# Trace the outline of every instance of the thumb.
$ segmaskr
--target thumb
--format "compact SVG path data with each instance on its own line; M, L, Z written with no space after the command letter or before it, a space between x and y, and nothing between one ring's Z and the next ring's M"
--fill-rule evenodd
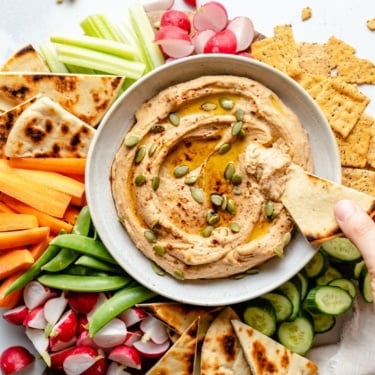
M349 200L342 200L337 203L334 209L334 211L338 224L345 235L348 238L357 246L361 253L371 276L371 286L375 302L375 224L369 215L358 206Z

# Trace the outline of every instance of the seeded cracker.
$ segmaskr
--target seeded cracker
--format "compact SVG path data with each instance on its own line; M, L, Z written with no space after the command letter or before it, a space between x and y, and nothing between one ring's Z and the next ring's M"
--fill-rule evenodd
M325 47L323 44L304 42L297 45L298 50L299 64L303 72L309 75L318 75L329 76L331 71L329 63L328 57L325 51Z
M331 78L327 78L320 83L314 86L309 92L316 101L325 115L333 130L340 134L342 137L346 138L361 116L368 104L370 99L359 91L357 85L346 83L343 79L336 77Z
M311 18L312 16L312 9L310 7L306 7L302 9L301 13L301 17L302 21L305 21Z
M369 30L371 31L375 31L375 18L373 18L368 20L367 20L366 24Z
M324 49L327 55L329 65L331 69L335 69L341 61L345 61L355 56L355 49L343 41L333 36L328 39Z
M375 196L375 171L368 170L364 169L354 168L350 168L342 167L342 184L344 185L363 192L373 196Z
M375 169L375 118L368 116L371 122L371 136L369 144L368 152L367 157L367 162L368 166L374 169Z
M367 163L367 157L371 135L373 120L368 114L363 114L360 119L346 138L344 138L335 132L335 137L338 145L342 166L365 168Z

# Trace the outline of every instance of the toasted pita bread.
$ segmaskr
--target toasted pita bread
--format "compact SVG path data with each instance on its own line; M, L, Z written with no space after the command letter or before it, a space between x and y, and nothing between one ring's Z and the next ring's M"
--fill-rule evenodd
M46 97L42 97L37 100L26 108L18 117L10 131L4 149L5 157L86 157L91 140L95 133L95 129L67 111L58 104Z
M3 65L0 70L4 71L17 72L50 72L48 67L39 53L35 49L32 45L28 44L9 58Z
M208 328L202 347L201 354L201 375L251 375L250 369L245 359L244 354L231 324L231 320L239 318L237 314L231 307L227 307L218 315Z
M359 191L346 187L296 168L291 170L281 200L293 218L302 233L313 246L316 246L328 239L337 235L342 234L340 230L334 215L334 206L340 199L349 199L354 201L368 213L371 214L375 211L375 198Z
M147 371L146 375L192 375L194 372L194 366L198 340L198 334L199 318L194 321L166 353L159 360L151 369Z
M108 75L61 74L55 73L16 73L0 72L0 110L6 111L35 95L41 94L50 98L59 104L68 111L87 123L92 126L97 126L104 114L116 97L123 83L124 77Z
M273 374L282 375L314 375L318 374L318 367L310 360L288 349L271 338L255 330L248 325L238 320L232 320L232 324L236 335L237 336L253 375L269 375Z

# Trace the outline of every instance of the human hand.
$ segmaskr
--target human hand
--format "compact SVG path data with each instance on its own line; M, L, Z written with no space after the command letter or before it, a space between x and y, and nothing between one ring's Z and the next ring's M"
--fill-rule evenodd
M375 304L375 223L369 215L353 202L348 200L341 200L335 206L334 211L338 224L345 236L353 242L358 248L362 255L371 276L371 286L374 302Z

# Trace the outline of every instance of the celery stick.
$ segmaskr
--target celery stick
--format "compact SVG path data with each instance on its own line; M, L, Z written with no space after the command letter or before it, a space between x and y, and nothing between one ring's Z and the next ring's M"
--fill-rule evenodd
M85 35L81 36L72 36L65 34L57 34L50 37L51 42L68 45L76 46L89 49L95 50L101 52L106 53L117 56L132 60L136 59L139 52L135 47L122 43L111 40L107 40L96 37L88 36Z
M75 74L99 74L93 69L89 68L85 68L80 66L65 64L68 69L69 72Z
M79 24L83 30L87 35L92 36L98 37L104 39L111 40L119 42L126 42L121 34L113 24L109 20L105 15L101 14L94 15L90 15Z
M55 48L53 44L51 43L45 43L41 45L40 44L39 49L51 72L56 73L68 73L69 71L65 65L59 59Z
M125 76L130 78L137 79L143 75L146 66L142 62L128 60L101 52L75 46L63 45L57 45L56 47L60 60L66 64L79 66L117 75Z

